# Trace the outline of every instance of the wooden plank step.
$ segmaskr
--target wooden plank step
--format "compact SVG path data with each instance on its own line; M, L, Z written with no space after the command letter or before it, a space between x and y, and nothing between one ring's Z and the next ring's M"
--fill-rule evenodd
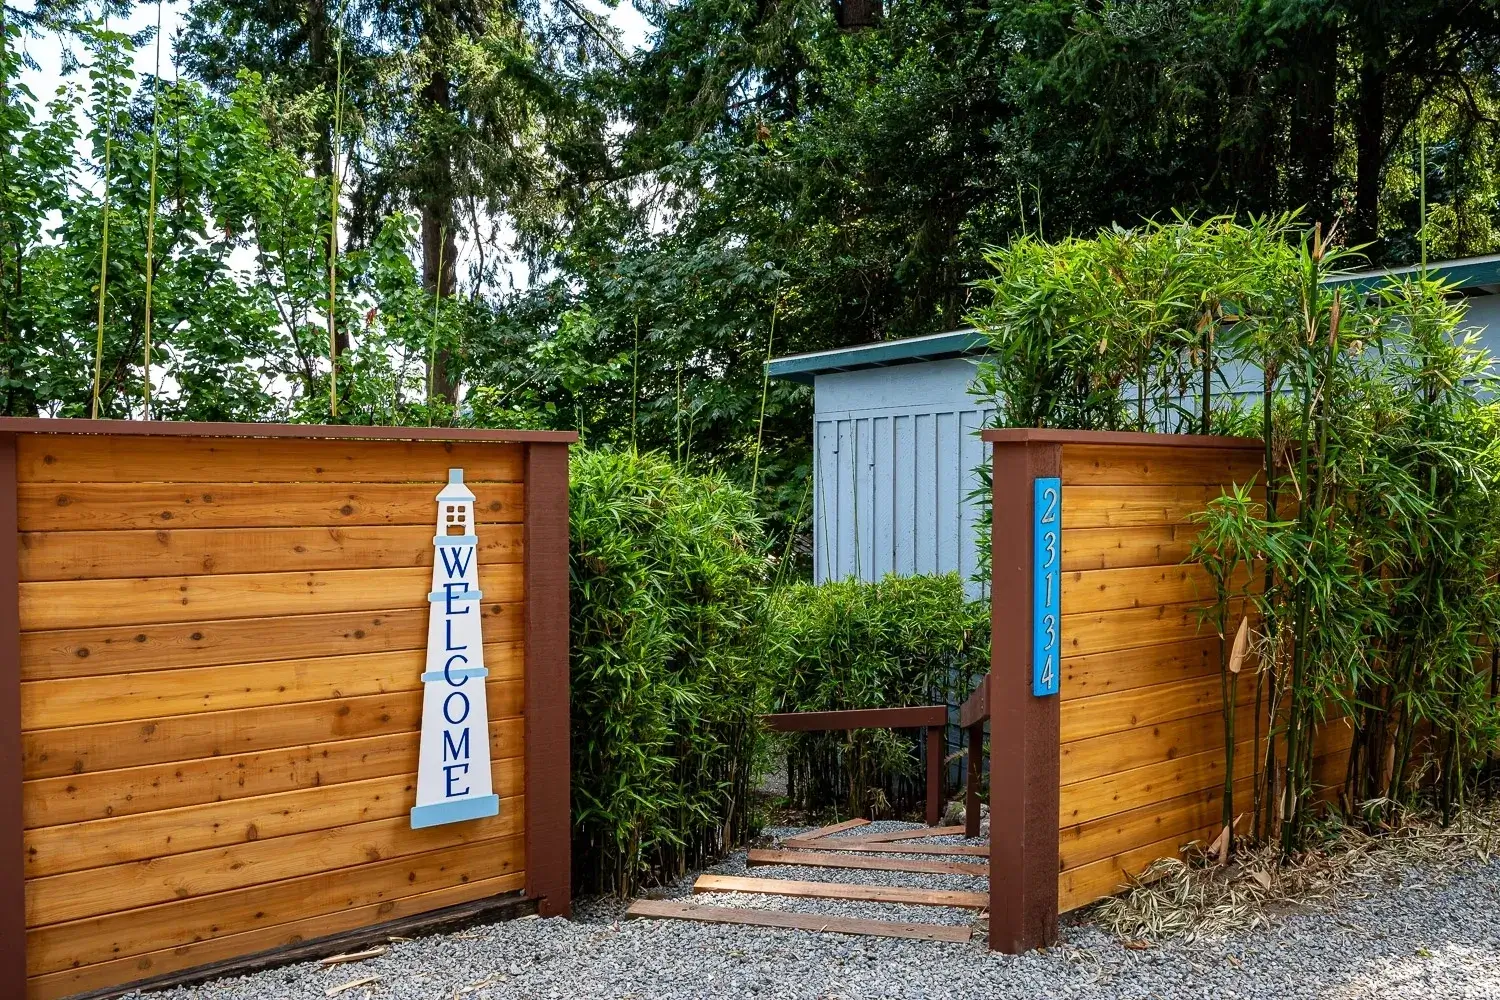
M990 853L989 845L943 844L917 844L881 842L871 842L861 838L828 838L817 840L795 839L782 842L784 848L867 853L896 853L922 855L960 855L988 857Z
M694 884L693 893L718 892L741 892L809 898L818 898L916 905L944 906L982 910L989 906L989 897L987 893L858 884L714 875L700 875Z
M834 854L811 851L753 849L747 852L747 864L752 865L775 864L937 874L957 874L988 877L988 864L938 861L891 859L842 854Z
M955 826L924 827L870 834L862 834L850 839L865 843L900 841L943 836L963 836L965 829L963 825ZM798 835L795 839L801 840L812 839L806 835Z
M854 818L845 821L829 825L816 829L805 834L799 835L797 839L806 840L814 840L859 827L869 825L869 819Z
M823 932L892 937L934 941L967 942L971 934L971 927L907 922L899 922L753 909L694 905L673 900L636 900L626 912L628 918L665 918Z

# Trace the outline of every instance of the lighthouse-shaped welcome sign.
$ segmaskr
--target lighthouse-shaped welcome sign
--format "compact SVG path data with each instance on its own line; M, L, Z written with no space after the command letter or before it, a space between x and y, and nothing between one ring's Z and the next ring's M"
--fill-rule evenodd
M426 664L423 674L423 703L416 801L411 813L412 829L497 815L500 804L492 789L484 665L474 509L475 496L463 482L462 469L450 469L448 483L437 495L437 513Z

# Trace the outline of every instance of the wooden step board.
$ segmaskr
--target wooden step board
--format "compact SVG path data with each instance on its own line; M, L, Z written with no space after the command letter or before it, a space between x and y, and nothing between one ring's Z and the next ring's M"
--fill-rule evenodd
M866 853L894 853L924 855L951 855L988 857L990 853L989 845L941 844L921 844L870 842L860 838L843 838L839 837L816 840L794 839L783 842L783 847L791 849L810 849L822 851L840 851Z
M952 907L983 910L989 906L989 898L987 893L857 884L714 875L700 875L693 887L693 893L720 892L740 892L797 897Z
M860 827L869 825L869 819L855 818L829 825L810 831L805 834L799 835L799 839L814 840Z
M989 872L988 865L960 862L893 859L845 854L834 854L817 851L751 849L747 854L747 863L752 866L774 864L936 874L956 874L987 877Z
M848 839L868 843L897 841L944 836L963 836L966 827L959 825L958 826L924 827L870 834L862 834ZM814 839L810 833L791 838L799 840Z
M674 900L636 900L626 912L628 918L665 918L823 932L892 937L934 941L967 942L972 930L967 926L887 921L732 907L700 906Z

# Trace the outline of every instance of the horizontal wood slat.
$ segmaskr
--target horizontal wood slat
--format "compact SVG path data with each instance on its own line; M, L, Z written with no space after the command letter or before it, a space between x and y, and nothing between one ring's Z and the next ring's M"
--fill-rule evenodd
M1063 702L1060 706L1060 742L1064 744L1121 731L1138 729L1207 713L1223 713L1222 679L1215 674L1186 681L1179 681ZM1237 678L1237 694L1241 705L1253 700L1256 675L1243 671Z
M1180 847L1193 841L1205 841L1217 834L1221 827L1216 823L1199 829L1177 834L1059 874L1059 913L1067 912L1114 893L1125 887L1129 876L1138 875L1157 859L1178 855Z
M1143 526L1186 524L1206 509L1209 501L1224 494L1228 487L1196 485L1155 485L1099 486L1064 486L1062 520L1063 531L1093 528L1121 528ZM1259 499L1264 493L1258 486L1254 495Z
M78 486L22 482L17 489L19 527L22 532L57 531L272 527L335 527L359 525L433 525L435 521L434 492L407 484L357 484L338 487L304 483L213 482L183 484L92 483ZM482 535L485 524L520 523L524 518L524 485L475 482L467 483L476 494L475 517Z
M160 718L155 720L112 723L23 733L23 761L26 779L53 777L220 756L410 731L420 727L421 698L410 692ZM492 721L520 713L521 682L501 681L489 686L489 710Z
M32 978L29 985L28 1000L60 1000L74 994L160 976L224 960L254 954L445 907L517 892L526 884L524 871L491 878L479 878L408 896L360 905L270 926L192 942Z
M1121 528L1074 529L1063 534L1062 541L1061 568L1063 572L1180 564L1187 560L1200 530L1197 525L1177 524Z
M749 866L774 864L936 874L959 874L988 877L988 865L974 863L871 857L863 857L855 855L825 853L818 851L751 849L747 854L747 862Z
M1065 701L1096 696L1172 682L1184 682L1219 673L1219 640L1211 636L1181 642L1135 647L1122 650L1064 657L1061 662L1060 699ZM1064 638L1068 634L1065 619Z
M1224 728L1222 712L1216 707L1212 711L1190 717L1071 742L1060 747L1061 784L1066 785L1112 773L1178 759L1223 746ZM1236 733L1245 736L1253 735L1256 709L1252 698L1240 706L1236 716ZM1261 738L1265 737L1269 726L1263 721L1260 730Z
M413 731L306 745L224 757L213 757L28 781L23 784L23 818L26 829L95 820L305 789L417 771L419 733ZM492 761L513 755L522 744L523 718L491 720L490 741Z
M1060 602L1065 615L1071 616L1083 613L1191 602L1207 605L1216 600L1216 591L1212 578L1199 564L1164 567L1151 566L1063 573ZM1229 582L1232 593L1250 581L1250 571L1246 568L1234 573Z
M394 603L425 607L431 586L431 568L416 567L396 569L368 569L107 580L20 583L21 630L49 630L104 625L160 623L383 609ZM520 564L498 564L479 580L485 599L504 603L522 600L524 592L524 570Z
M1263 454L1257 451L1186 447L1146 447L1110 445L1098 446L1067 444L1062 447L1062 478L1064 486L1079 485L1195 484L1244 483L1253 478L1263 482Z
M428 606L368 611L230 619L149 625L125 625L22 633L22 681L40 680L263 661L425 648L429 611ZM524 604L486 601L482 606L484 638L489 642L518 640L524 635Z
M352 482L403 483L446 483L448 468L463 467L466 480L521 481L525 451L521 445L501 443L382 441L235 440L187 437L151 439L104 435L84 437L20 435L17 450L18 479L31 482L93 483L199 482L216 480L273 483L310 482L333 484Z
M1224 751L1219 747L1178 759L1118 772L1061 787L1059 826L1070 826L1176 798L1215 785L1222 786L1224 778ZM1235 749L1234 773L1236 780L1253 772L1254 740L1243 740Z
M1155 647L1188 640L1217 637L1211 619L1200 613L1214 598L1209 597L1202 600L1171 604L1144 603L1139 607L1071 615L1064 603L1062 646L1065 665L1069 658L1148 646ZM1231 602L1231 621L1236 627L1242 608L1241 602Z
M177 529L27 532L20 535L20 580L47 581L425 566L433 564L433 528L425 524L327 527ZM516 524L489 524L479 535L477 553L480 567L521 561L523 528Z
M523 845L520 838L471 844L248 888L172 902L120 913L45 926L28 931L27 954L28 975L36 975L108 961L119 956L137 955L231 933L276 925L401 898L482 878L490 878L522 870Z
M901 854L931 856L976 856L989 857L989 845L888 843L882 842L858 842L858 838L828 838L810 840L790 839L783 842L783 846L789 849L885 854Z
M388 693L419 691L426 662L425 649L392 652L113 675L91 679L25 682L21 686L23 731L124 721ZM519 643L485 644L483 659L491 681L519 679L524 667L524 649Z
M27 923L34 927L279 881L289 878L354 867L376 860L390 860L454 846L517 836L524 831L524 797L502 793L501 811L494 817L414 830L407 815L346 824L230 845L28 880L26 888Z
M1060 838L1060 870L1069 871L1115 855L1166 839L1222 823L1223 787L1219 785L1199 790L1180 797L1063 829ZM1235 782L1235 809L1237 815L1249 809L1253 792L1253 779L1247 778Z
M28 830L25 834L25 871L28 879L114 865L336 827L407 815L414 803L416 777L414 772L270 795L238 799L68 825ZM502 797L519 795L523 787L523 760L515 755L492 762L493 790ZM514 755L521 751L521 746L502 748Z

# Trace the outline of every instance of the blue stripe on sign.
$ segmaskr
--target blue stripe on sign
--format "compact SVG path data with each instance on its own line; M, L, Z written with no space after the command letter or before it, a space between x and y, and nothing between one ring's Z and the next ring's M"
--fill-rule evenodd
M434 545L438 546L451 547L470 546L477 545L478 540L476 535L448 536L438 535L434 537Z
M1034 480L1033 519L1034 574L1033 581L1033 695L1038 696L1056 695L1059 689L1061 612L1060 605L1060 557L1061 485L1058 477L1038 477Z
M410 815L411 829L417 829L498 815L499 809L499 800L497 795L492 795L462 798L416 806L412 808Z
M421 674L420 679L423 683L447 680L450 676L455 679L475 677L483 678L489 674L487 668L481 667L465 667L451 670L446 672L442 670L428 671Z
M473 589L456 593L451 596L452 602L477 601L482 599L484 593L480 590ZM450 599L449 595L443 592L433 591L428 594L429 603L439 603Z

